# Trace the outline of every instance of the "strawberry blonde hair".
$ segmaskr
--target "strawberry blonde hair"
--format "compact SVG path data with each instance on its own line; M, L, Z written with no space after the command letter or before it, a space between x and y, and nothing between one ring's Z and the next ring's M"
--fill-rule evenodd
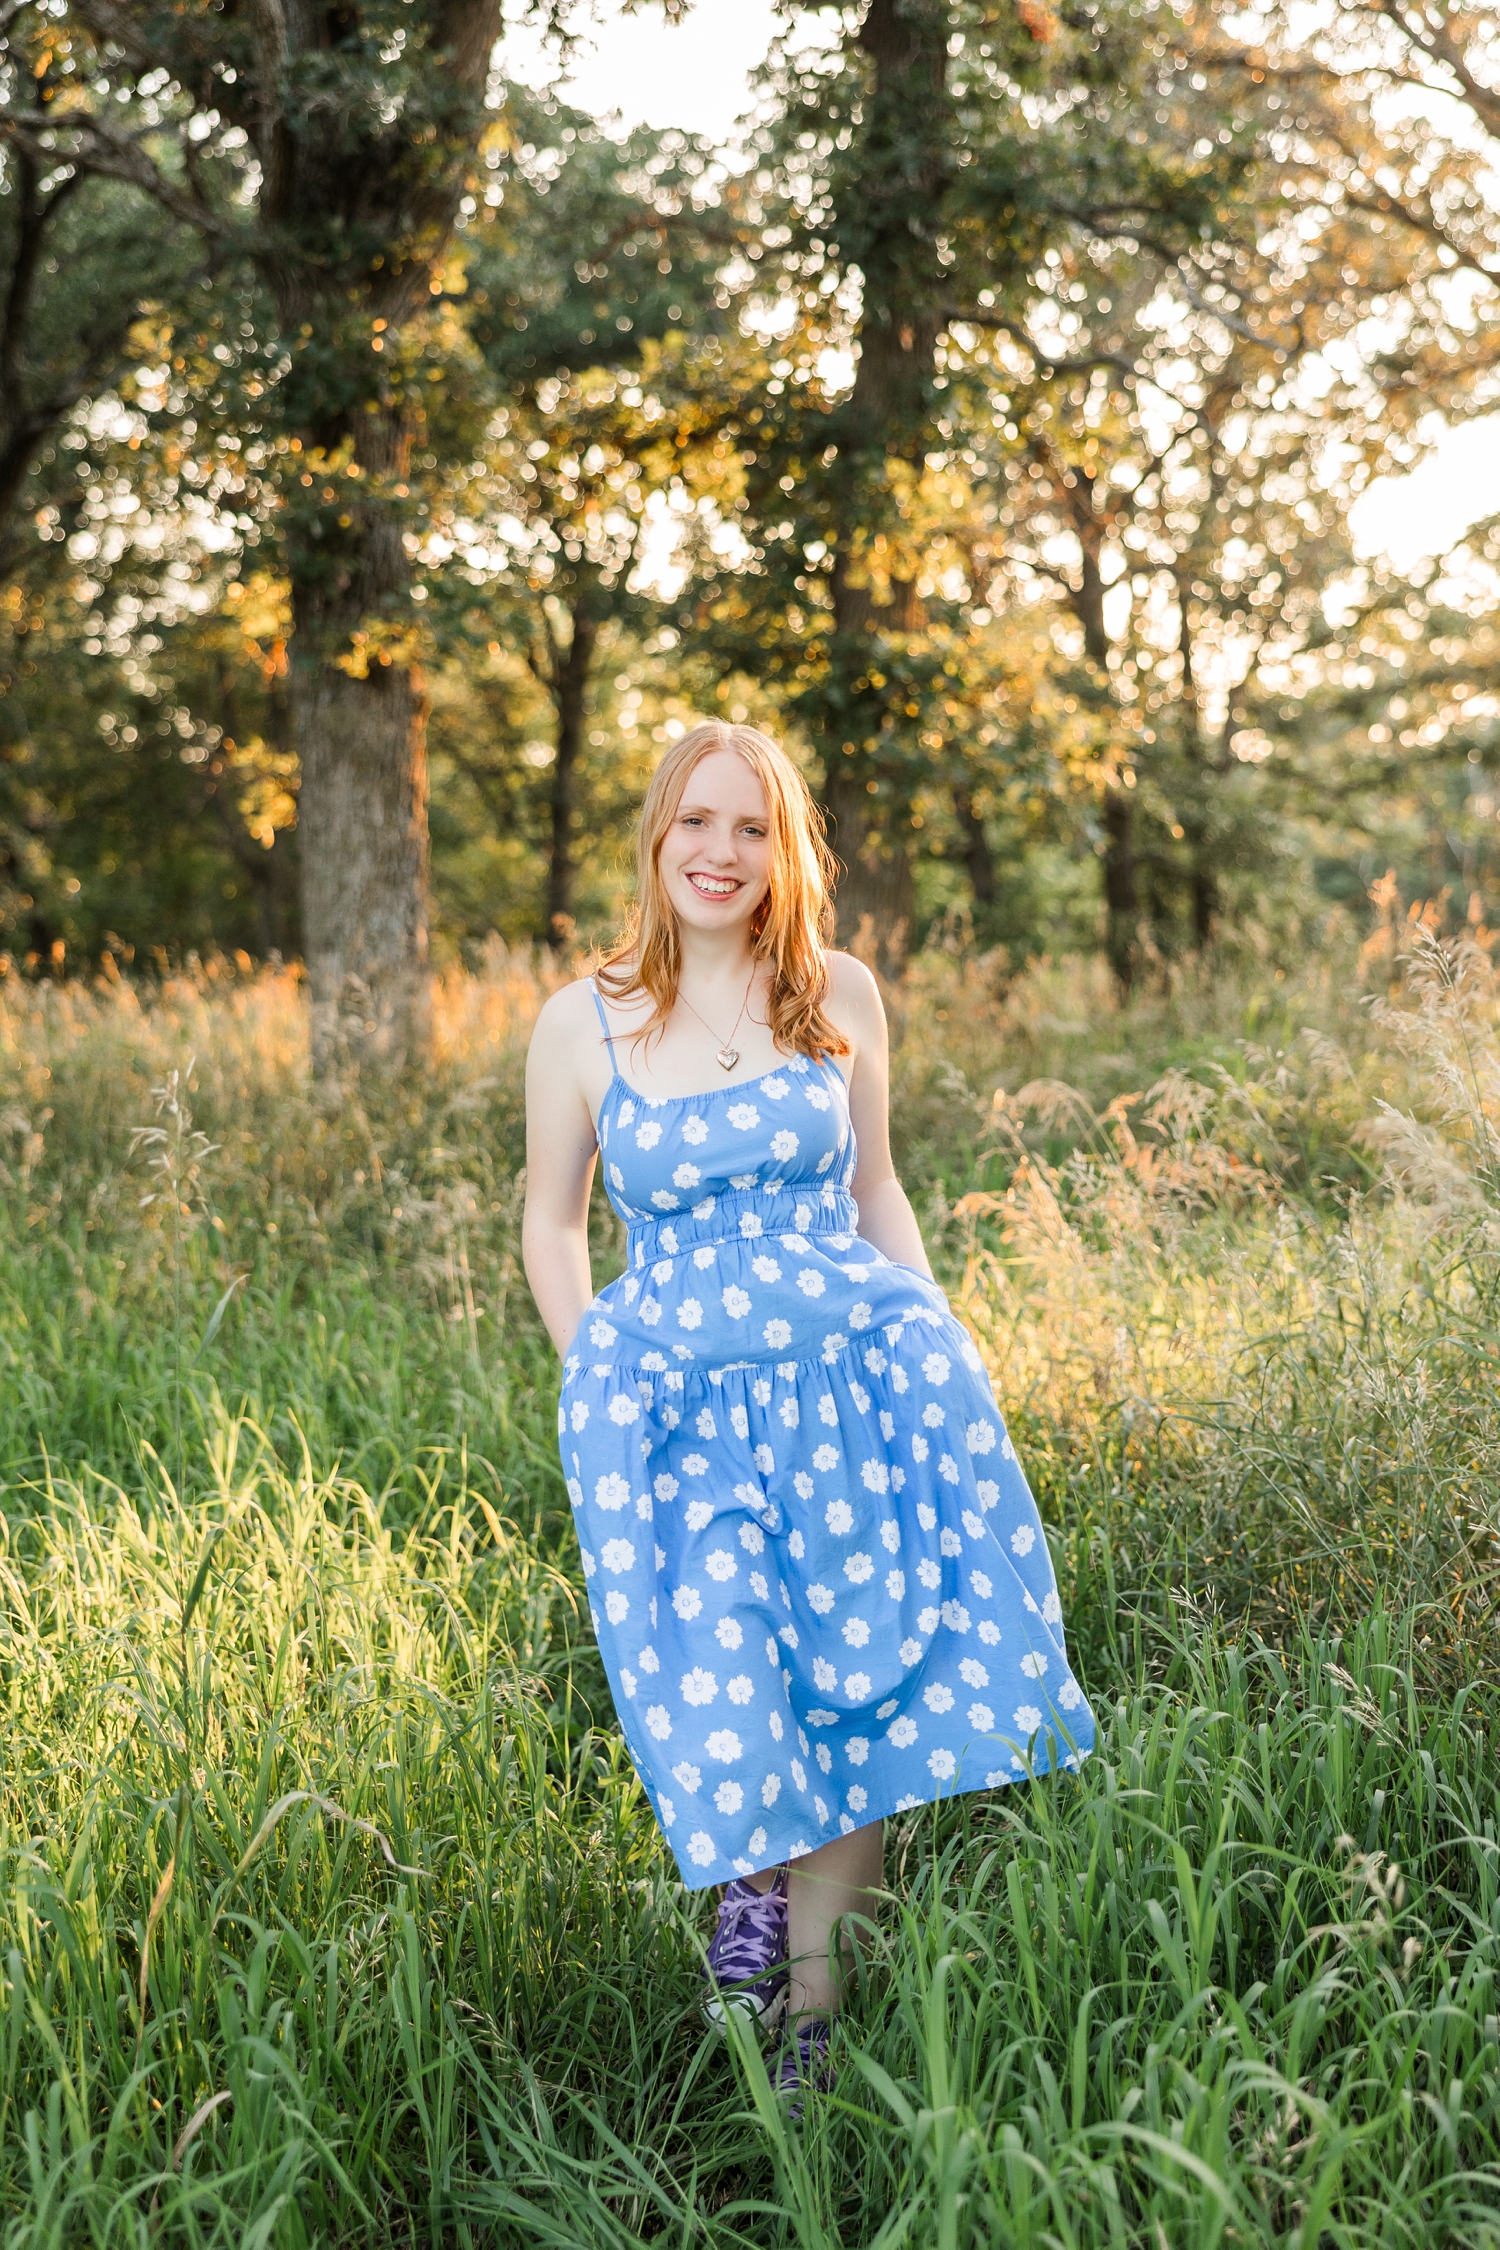
M836 865L825 841L822 818L801 773L778 744L753 727L706 720L694 726L666 751L655 771L642 806L637 833L638 898L624 932L596 970L596 982L608 998L621 1002L642 993L654 1002L654 1013L642 1030L647 1037L659 1036L676 1001L682 965L678 918L667 899L659 872L659 854L693 770L704 755L732 749L745 760L760 782L768 805L771 852L769 888L750 926L755 961L769 963L768 1024L779 1049L818 1058L849 1053L849 1042L823 1011L830 983L824 949L832 934L831 891Z

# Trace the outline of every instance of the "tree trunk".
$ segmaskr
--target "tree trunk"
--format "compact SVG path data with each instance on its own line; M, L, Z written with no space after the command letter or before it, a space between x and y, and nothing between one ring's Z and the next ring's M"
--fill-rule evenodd
M897 976L904 966L910 944L914 902L913 863L904 842L893 843L870 813L872 797L860 775L867 761L846 760L841 762L861 769L848 774L835 767L824 787L824 803L829 819L829 843L843 867L836 890L836 937L840 944L872 960L884 975Z
M1137 966L1139 906L1134 838L1134 800L1131 792L1112 786L1105 791L1103 808L1105 835L1103 870L1107 920L1105 950L1122 995L1129 996Z
M1214 936L1219 910L1219 893L1217 873L1211 861L1205 840L1200 835L1192 838L1191 906L1195 946L1201 953L1208 945Z
M582 601L573 608L571 638L567 653L559 658L555 675L556 749L550 800L551 832L544 936L547 943L560 952L572 942L575 927L572 840L577 771L581 750L589 682L600 626Z
M994 860L984 823L974 806L971 791L962 784L955 786L953 794L954 809L964 841L964 858L976 907L983 909L994 906L998 893L998 887Z
M1180 573L1177 584L1183 751L1188 773L1189 800L1181 814L1190 856L1190 905L1195 949L1202 953L1212 938L1218 911L1218 877L1211 860L1209 791L1210 770L1204 742L1201 708L1197 690L1194 635L1188 584Z
M844 868L835 898L839 941L872 947L883 971L899 974L911 940L914 890L910 843L911 798L923 766L906 739L912 732L904 690L871 691L866 685L881 634L919 632L925 619L914 581L894 576L884 607L870 584L869 537L901 522L890 471L893 459L920 464L927 442L943 279L935 248L912 218L912 209L935 210L944 180L948 11L935 0L871 0L857 37L873 68L863 130L869 193L858 222L867 233L855 379L841 422L837 537L832 578L833 668L840 677L839 706L850 714L851 743L829 745L823 798L832 823L831 843Z
M432 303L484 118L484 90L500 19L500 0L421 0L412 7L407 62L419 75L409 110L390 105L379 31L357 7L266 3L252 9L254 68L236 102L259 156L262 275L274 295L292 360L279 399L302 460L286 486L293 621L290 705L301 769L298 821L303 937L309 980L314 1075L334 1093L345 1069L368 1061L387 1077L422 1059L430 1038L426 698L416 658L418 620L406 547L413 438L425 411L399 358L402 334ZM308 99L308 88L327 85L327 101Z
M411 573L398 514L383 497L384 488L403 481L409 440L398 408L390 407L352 423L357 480L338 479L342 518L318 513L290 539L293 628L289 700L302 769L298 805L303 943L308 971L314 1075L330 1085L365 1061L392 1076L423 1056L431 1030L428 946L428 796L425 695L411 652ZM317 433L332 452L345 434L336 429Z

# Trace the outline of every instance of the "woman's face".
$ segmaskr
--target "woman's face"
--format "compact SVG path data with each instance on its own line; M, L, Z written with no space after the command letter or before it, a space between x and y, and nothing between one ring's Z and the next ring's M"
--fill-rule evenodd
M769 889L771 865L771 835L769 810L761 783L747 761L732 749L707 752L692 770L658 855L658 869L667 898L683 926L706 933L746 929Z

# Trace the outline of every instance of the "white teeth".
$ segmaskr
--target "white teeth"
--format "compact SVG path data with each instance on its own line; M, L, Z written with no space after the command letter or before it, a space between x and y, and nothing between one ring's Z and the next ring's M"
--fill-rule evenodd
M719 882L714 879L697 876L690 879L698 889L709 889L710 895L728 896L740 886L734 882Z

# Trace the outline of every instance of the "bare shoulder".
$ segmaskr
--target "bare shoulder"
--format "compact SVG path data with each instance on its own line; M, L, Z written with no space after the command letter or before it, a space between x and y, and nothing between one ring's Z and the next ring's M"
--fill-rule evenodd
M830 950L825 955L830 981L830 993L835 1002L864 1016L883 1016L883 1006L877 981L867 966L856 957L844 951Z
M594 988L591 979L580 979L554 992L539 1011L533 1030L531 1045L535 1051L554 1052L571 1045L590 1030L597 1034L599 1026L594 1000Z

